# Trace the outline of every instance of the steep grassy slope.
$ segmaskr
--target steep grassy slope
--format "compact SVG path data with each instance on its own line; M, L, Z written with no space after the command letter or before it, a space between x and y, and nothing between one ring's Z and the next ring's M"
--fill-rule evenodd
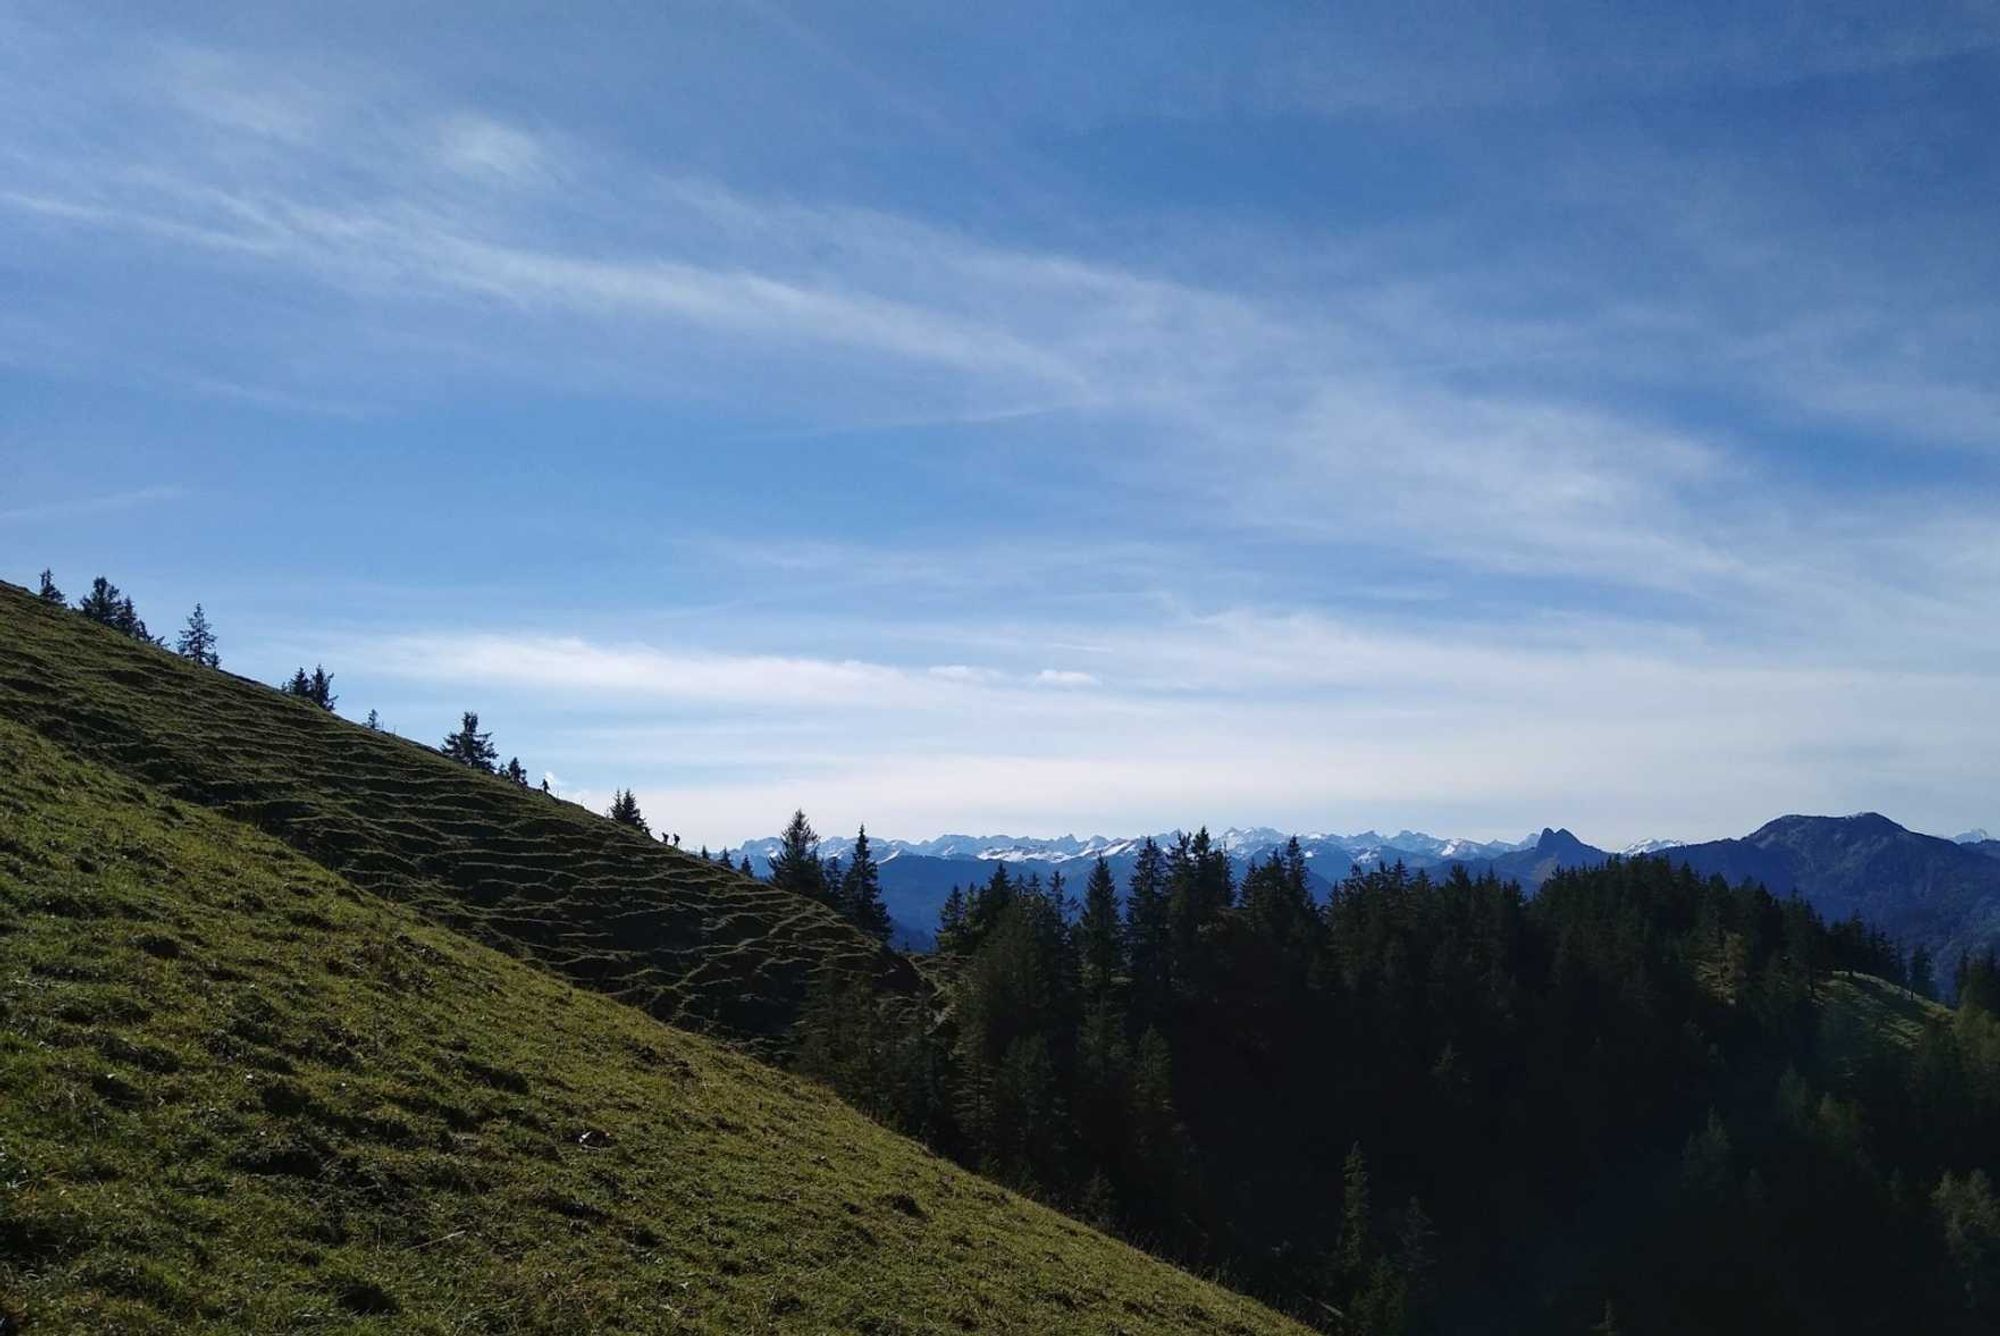
M964 1173L870 1123L816 1088L457 936L320 868L263 834L67 754L29 731L0 720L0 1315L30 1332L261 1331L1288 1331L1285 1320Z
M1871 1045L1906 1049L1914 1047L1928 1026L1951 1023L1952 1010L1877 976L1838 970L1825 984L1822 1000L1822 1040L1835 1057L1850 1057Z
M196 666L39 603L18 587L0 584L0 716L24 723L80 755L266 830L355 884L414 906L443 923L675 1022L755 1039L780 1033L795 1013L813 971L832 966L875 970L892 986L915 987L910 968L822 907L622 829L576 807L468 770L423 747L346 722L253 682Z

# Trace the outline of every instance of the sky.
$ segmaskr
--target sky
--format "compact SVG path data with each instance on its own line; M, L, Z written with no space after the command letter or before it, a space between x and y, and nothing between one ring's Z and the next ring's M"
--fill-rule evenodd
M1598 844L1740 835L1779 813L1876 811L1944 835L2000 818L2000 2L1063 4L777 3L107 5L0 1L0 577L30 585L45 565L73 597L107 573L161 632L203 602L230 669L269 681L323 661L348 713L432 742L474 708L505 755L594 807L630 785L656 827L711 846L771 833L799 806L825 831L1044 835L1258 824L1307 831L1414 828L1487 839L1563 824Z

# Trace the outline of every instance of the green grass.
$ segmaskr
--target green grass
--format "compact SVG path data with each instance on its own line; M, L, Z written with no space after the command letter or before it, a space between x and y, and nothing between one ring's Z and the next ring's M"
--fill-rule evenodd
M28 1333L186 1331L1288 1331L1286 1320L962 1171L858 1116L821 1089L458 935L317 865L265 834L89 761L0 719L0 1309Z
M1834 1060L1852 1059L1868 1047L1913 1048L1929 1026L1952 1023L1954 1013L1948 1008L1878 976L1842 970L1834 972L1823 990L1821 1024L1823 1041Z
M882 949L823 907L641 836L571 804L469 770L422 746L355 725L256 683L192 664L40 603L19 587L0 583L0 711L78 754L172 794L260 827L356 885L413 906L436 921L686 1027L766 1044L787 1031L815 974L831 968L872 970L890 988L913 992L922 985L906 960Z

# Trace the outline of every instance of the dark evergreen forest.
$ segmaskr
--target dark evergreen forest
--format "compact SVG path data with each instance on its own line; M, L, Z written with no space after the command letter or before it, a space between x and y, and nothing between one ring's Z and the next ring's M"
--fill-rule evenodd
M915 1009L851 983L822 988L801 1025L797 1060L879 1117L967 1164L1162 1254L1211 1272L1331 1332L1989 1332L2000 1322L2000 1216L1989 1177L2000 1167L2000 978L1991 959L1960 963L1955 1014L1918 999L1895 947L1857 922L1826 924L1805 904L1645 858L1557 876L1531 899L1512 884L1384 869L1354 875L1318 905L1296 846L1234 879L1225 854L1201 834L1146 851L1123 889L1100 863L1083 888L1013 879L1005 866L946 905L933 970L939 1002Z

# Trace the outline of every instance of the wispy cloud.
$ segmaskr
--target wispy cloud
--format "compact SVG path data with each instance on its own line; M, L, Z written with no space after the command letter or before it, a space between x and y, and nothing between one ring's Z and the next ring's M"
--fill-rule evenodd
M1858 221L1765 179L1789 165L1729 146L1671 147L1631 103L1691 89L1767 88L1978 53L1994 43L1988 7L1897 10L1801 26L1794 9L1608 18L1600 6L1552 5L1543 38L1472 3L1124 35L1131 50L1076 49L952 70L967 89L928 87L922 70L889 80L841 40L770 5L753 14L754 46L775 33L894 123L979 165L978 190L852 176L747 184L728 150L780 138L769 119L727 138L735 101L685 128L669 152L608 132L585 113L527 116L473 79L392 61L208 48L0 15L0 242L32 258L44 284L0 319L0 363L257 404L273 412L397 411L540 391L673 411L675 460L761 450L797 461L853 447L868 465L822 495L747 464L728 480L748 493L797 485L780 524L708 523L695 505L662 507L644 606L581 614L557 634L497 615L480 630L355 636L343 661L429 692L472 689L540 708L564 773L598 775L585 743L636 771L647 765L659 801L719 828L801 799L921 831L926 821L1154 825L1197 799L1247 820L1401 820L1389 803L1441 803L1469 834L1511 830L1525 807L1582 800L1608 827L1641 790L1686 792L1682 806L1606 834L1720 833L1778 790L1791 801L1889 805L1858 790L1993 776L1980 716L1999 664L1992 347L1995 268L1984 213L1896 208ZM1591 106L1560 150L1470 168L1469 198L1406 202L1390 190L1386 224L1278 192L1269 218L1191 206L1203 133L1166 135L1165 186L1119 161L1133 200L1028 156L985 108L1022 110L1033 141L1129 119L1402 123L1566 102ZM171 500L171 487L77 500L15 499L0 521L24 524ZM595 515L536 514L555 550L597 538ZM626 715L626 727L586 738L564 711ZM999 41L940 10L940 43ZM825 145L881 123L827 117ZM926 483L947 479L954 502L925 513ZM661 758L729 781L676 782ZM1038 55L1049 45L1033 22L1009 30ZM1051 179L1087 219L1044 205Z
M571 713L616 706L615 728L575 722L546 744L638 787L648 802L712 842L748 837L800 801L833 828L856 822L917 833L945 823L1046 829L1052 818L1116 830L1163 819L1290 822L1302 827L1394 821L1418 804L1473 834L1501 835L1539 811L1612 839L1638 838L1630 813L1643 801L1648 820L1689 836L1726 834L1781 792L1790 805L1832 810L1895 805L1902 769L1992 774L1989 750L1965 721L1979 714L1990 680L1975 670L1800 666L1782 657L1720 649L1697 638L1609 640L1600 627L1552 627L1526 640L1501 628L1396 633L1323 618L1235 611L1174 626L1093 632L1097 671L1019 672L996 666L917 667L743 654L687 656L642 646L480 634L343 650L342 658L497 701L496 721L529 697L562 699ZM1828 712L1847 712L1840 745L1868 758L1868 773L1828 762ZM1013 628L1012 638L1034 647L1077 639L1077 627ZM694 720L677 713L690 702L710 708Z
M187 489L175 484L162 484L93 495L53 499L22 505L0 508L0 523L23 525L104 515L181 500L188 495Z

